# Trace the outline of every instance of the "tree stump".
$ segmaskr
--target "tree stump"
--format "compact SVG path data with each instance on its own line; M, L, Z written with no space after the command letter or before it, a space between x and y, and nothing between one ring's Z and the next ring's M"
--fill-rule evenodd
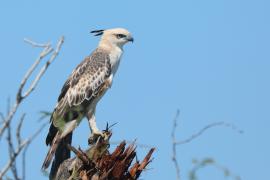
M90 145L90 148L84 151L79 148L77 149L68 144L67 146L70 150L76 154L77 157L68 159L63 162L58 169L55 179L60 180L79 180L77 179L84 180L133 180L138 179L142 172L152 160L151 161L151 156L154 151L154 148L151 148L143 160L140 162L137 160L132 164L133 161L136 156L136 147L135 143L131 144L127 146L126 142L122 141L115 149L111 154L109 151L109 140L112 134L111 131L107 131L107 139L100 138L94 143Z

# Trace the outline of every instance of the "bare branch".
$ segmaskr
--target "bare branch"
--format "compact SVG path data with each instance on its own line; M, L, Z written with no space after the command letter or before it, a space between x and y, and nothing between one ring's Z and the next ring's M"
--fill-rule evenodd
M188 138L187 139L175 142L176 145L180 145L185 144L190 142L201 135L206 131L211 128L215 127L220 126L231 128L241 134L242 132L243 134L243 131L238 129L237 127L230 123L227 123L222 121L220 122L215 122L208 125L207 125L197 132L198 133L193 134Z
M50 46L46 46L40 54L39 56L34 63L27 72L21 82L19 89L17 93L17 101L19 102L21 101L23 97L22 96L22 91L25 85L29 78L40 63L42 59L52 52L53 50L54 49Z
M6 173L11 167L13 164L13 163L16 159L16 158L24 147L29 143L29 141L25 141L15 150L17 151L14 151L13 155L12 155L7 163L3 169L1 170L0 174L0 178L1 180Z
M26 139L19 145L18 146L3 169L0 172L0 179L4 178L3 177L12 166L17 157L25 147L29 145L40 133L45 127L46 127L47 123L44 123L32 136Z
M222 122L215 122L207 125L201 129L196 133L193 134L185 140L177 141L175 135L177 126L177 122L180 112L181 111L177 110L175 117L173 121L173 126L171 134L172 144L172 160L174 164L176 171L177 180L180 180L180 169L179 164L177 160L177 154L176 149L177 145L182 145L190 142L202 135L205 131L214 127L221 126L229 128L236 131L241 134L243 131L238 129L235 125L221 121Z
M42 124L38 130L27 140L30 141L26 144L22 154L22 178L20 179L24 180L26 176L25 170L26 168L26 153L28 149L28 148L32 142L41 132L47 125L49 123L46 123Z
M25 180L26 178L25 179L26 175L26 172L25 174L26 170L26 153L30 144L29 144L27 145L26 145L23 151L22 156L22 175L21 180Z
M241 177L233 173L227 168L217 163L214 159L210 158L205 158L201 160L198 160L194 159L193 162L194 166L189 173L189 180L195 180L199 179L197 177L198 171L205 168L209 166L213 166L214 167L222 172L223 172L225 178L231 177L233 179L237 180L241 180Z
M40 80L40 79L46 71L49 66L55 59L59 53L62 46L64 42L64 37L62 36L58 42L58 43L55 50L50 58L42 68L38 74L35 79L32 83L30 87L25 93L22 97L24 98L28 96L35 88Z
M18 103L15 103L13 108L12 109L9 113L7 117L4 119L3 124L3 125L0 130L0 140L4 132L8 126L15 113L16 112L19 105Z
M8 131L7 136L8 149L9 153L9 158L13 158L12 157L14 154L15 153L14 146L12 138L11 128L10 123L7 128L7 133ZM11 164L11 168L10 166L14 179L17 180L19 179L18 176L16 165L16 161L15 161Z
M29 44L33 46L34 47L39 47L43 48L51 46L50 45L50 43L46 43L42 44L43 43L37 43L27 38L24 38L24 42Z
M34 47L38 47L43 48L41 52L38 57L32 65L28 70L22 80L16 94L16 100L12 107L10 107L10 103L8 100L8 111L6 116L0 113L1 124L0 131L0 141L6 129L7 131L7 140L9 152L9 159L5 165L0 171L0 180L2 180L8 171L11 170L15 180L21 179L25 179L25 166L26 162L25 160L26 152L29 146L47 124L45 123L31 136L25 139L21 138L21 132L23 121L24 123L25 114L23 114L17 124L16 130L14 136L16 135L17 146L14 145L11 128L11 123L18 108L24 99L30 95L34 90L51 63L55 60L60 51L61 48L64 41L64 37L61 37L58 42L55 49L51 47L50 43L42 44L36 43L28 39L23 40L28 43ZM23 93L26 84L29 80L33 73L41 62L48 55L48 59L45 63L41 68L30 84L29 88ZM22 178L19 178L17 170L16 161L17 157L23 152L22 159Z
M16 98L16 102L14 104L12 108L10 108L9 112L3 123L2 127L0 129L0 138L1 138L5 130L12 119L18 108L23 99L30 95L31 93L36 87L41 78L44 74L49 66L55 59L59 53L60 50L64 41L64 37L61 37L57 44L55 51L52 47L51 47L49 43L45 45L43 44L34 43L33 41L29 40L26 39L25 41L35 47L42 47L44 48L37 59L36 60L27 72L22 80L17 92ZM22 91L26 83L29 79L33 72L37 67L41 61L43 59L48 55L51 53L52 51L53 53L49 59L41 69L30 86L28 90L23 94L22 95Z
M179 180L180 180L180 169L177 159L176 144L177 146L176 142L176 138L175 135L177 124L177 120L180 114L180 110L178 109L176 113L175 117L173 121L173 126L171 135L172 143L172 160L174 164L176 171L176 179Z
M25 112L20 119L20 120L17 127L16 133L16 137L18 145L21 144L21 129L25 116Z

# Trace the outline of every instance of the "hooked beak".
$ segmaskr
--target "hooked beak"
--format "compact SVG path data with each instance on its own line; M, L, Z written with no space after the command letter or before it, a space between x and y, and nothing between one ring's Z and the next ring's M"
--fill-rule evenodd
M134 38L132 37L127 37L127 41L129 41L133 43L134 42Z

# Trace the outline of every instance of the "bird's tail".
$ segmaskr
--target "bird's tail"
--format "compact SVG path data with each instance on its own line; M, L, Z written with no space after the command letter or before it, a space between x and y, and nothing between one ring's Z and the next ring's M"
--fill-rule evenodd
M59 167L66 159L70 158L70 151L67 147L66 145L69 144L71 144L72 140L72 132L68 134L63 138L62 138L57 148L55 153L55 157L51 167L50 175L50 179L55 179L55 177L57 174L58 169Z
M50 174L49 179L55 179L54 177L56 176L58 169L62 162L69 158L70 158L70 151L67 147L66 144L71 144L72 140L72 131L63 137L63 133L60 133L58 129L58 128L55 127L53 123L52 123L50 127L49 132L46 139L46 144L51 146L50 147L50 148L43 163L42 168L44 170L48 168L54 156L54 160L52 164ZM53 114L50 121L53 122Z
M61 133L58 131L55 136L52 142L49 150L43 163L42 168L44 170L48 168L56 151L57 148L61 140Z

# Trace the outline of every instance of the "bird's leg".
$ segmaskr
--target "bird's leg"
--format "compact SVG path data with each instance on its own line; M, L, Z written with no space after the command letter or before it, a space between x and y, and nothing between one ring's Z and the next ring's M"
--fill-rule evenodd
M92 143L97 141L99 137L103 138L104 139L108 138L106 132L101 131L97 128L95 116L95 108L91 110L87 113L87 116L90 128L92 133L88 141L89 141L89 144L93 144ZM108 88L110 88L112 84L112 80L113 76L112 74L103 84L99 92L96 96L98 97L102 97L104 95Z
M91 134L88 140L88 143L91 144L92 144L98 141L99 137L100 138L106 139L106 134L98 129L97 125L96 124L95 113L94 113L95 111L91 112L88 112L87 116L91 132Z
M90 129L92 134L101 134L101 133L97 126L96 121L95 115L93 112L88 119Z

